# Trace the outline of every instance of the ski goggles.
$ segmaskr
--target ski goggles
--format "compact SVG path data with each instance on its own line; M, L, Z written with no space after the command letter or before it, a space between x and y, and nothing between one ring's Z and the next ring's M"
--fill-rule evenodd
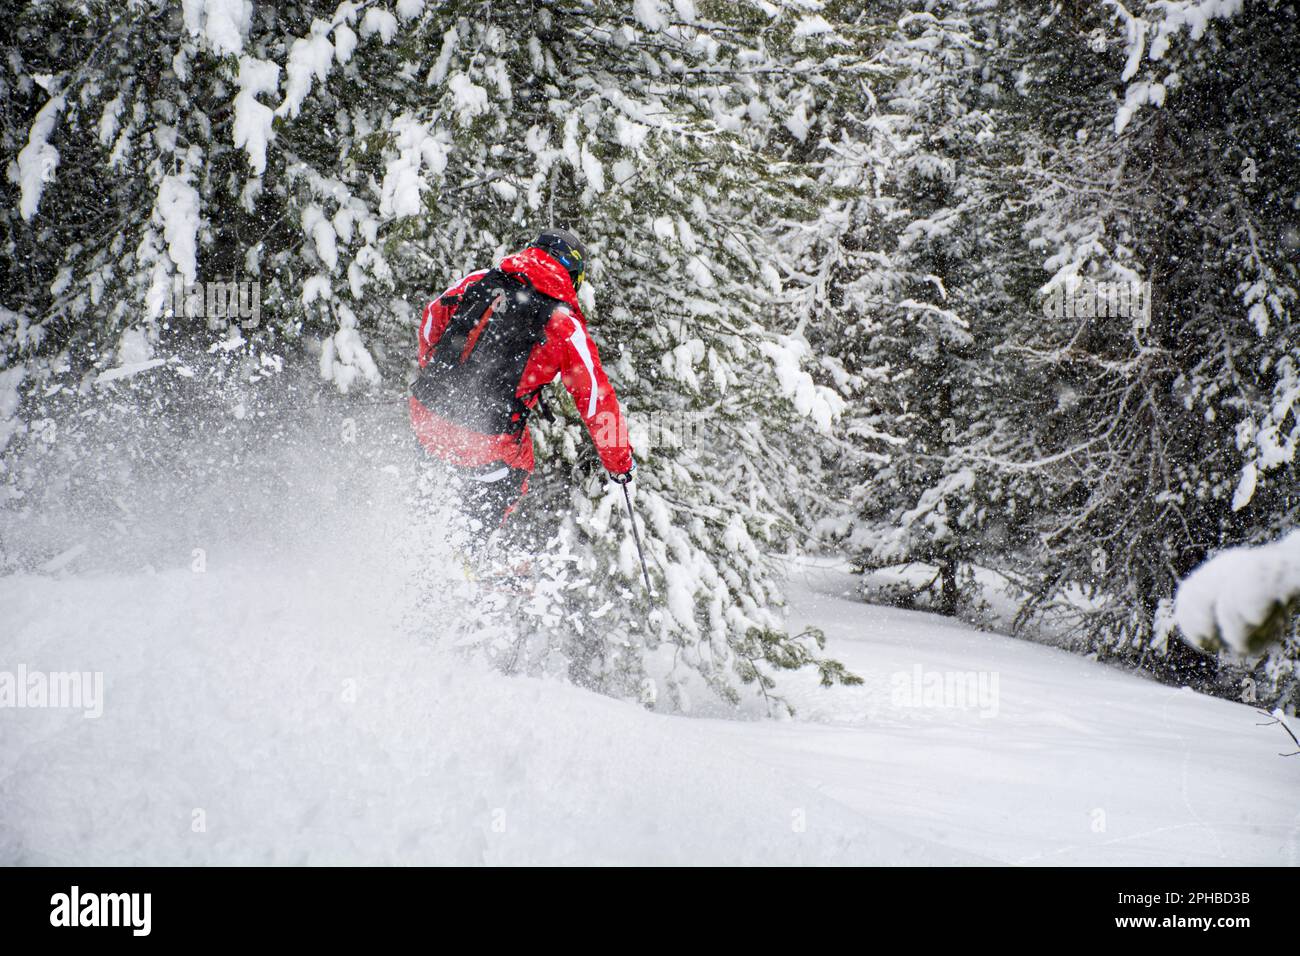
M575 250L568 250L562 253L552 251L552 255L571 275L575 291L580 287L585 277L585 267L580 253Z

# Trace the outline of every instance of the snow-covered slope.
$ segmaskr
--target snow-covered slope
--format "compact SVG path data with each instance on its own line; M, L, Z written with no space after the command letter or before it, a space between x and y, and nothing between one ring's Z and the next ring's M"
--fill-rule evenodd
M1300 763L1279 758L1280 731L1258 728L1251 709L1143 681L1058 651L977 632L927 615L874 608L836 596L849 580L834 570L803 564L794 579L794 618L827 626L831 650L867 680L863 688L824 690L798 678L795 721L668 717L551 681L501 677L415 638L401 583L377 565L322 549L317 560L220 555L205 568L0 579L0 669L103 671L103 714L94 720L68 709L0 710L0 863L984 863L1295 863L1300 852L1294 797ZM998 676L997 694L979 711L903 706L893 677L931 671L981 671Z
M0 860L11 863L197 863L890 862L941 863L975 859L925 838L898 834L820 794L802 780L745 754L726 739L726 722L665 717L559 683L496 676L409 638L409 631L382 611L392 597L370 580L332 580L267 564L61 580L23 576L0 582L0 604L6 608L5 655L51 671L71 666L105 673L103 716L92 720L68 710L2 711ZM800 810L816 821L803 832L791 823Z
M802 720L778 725L718 727L740 749L890 829L1010 864L1122 865L1300 865L1300 759L1278 756L1295 748L1279 727L1269 727L1251 707L1159 684L1054 648L977 631L938 616L860 604L844 597L854 582L843 572L809 563L796 570L793 583L795 619L825 627L830 651L866 681L862 687L823 692L814 687L793 696ZM910 692L919 665L923 689L932 674L978 674L997 690L991 708L974 699L966 709L924 706L927 698Z

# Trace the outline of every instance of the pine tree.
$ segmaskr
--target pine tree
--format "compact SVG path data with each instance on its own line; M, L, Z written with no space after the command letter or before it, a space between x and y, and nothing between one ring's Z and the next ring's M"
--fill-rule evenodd
M1294 508L1294 402L1296 270L1285 253L1289 186L1297 171L1277 139L1278 121L1294 108L1294 85L1250 65L1277 61L1295 34L1295 12L1280 4L1261 4L1239 19L1198 19L1209 7L1152 4L1144 20L1113 23L1099 15L1047 17L1029 50L1038 135L1032 167L1030 247L1043 250L1048 290L1078 301L1074 315L1035 315L1008 336L1030 379L1058 397L1054 409L1021 417L1034 446L1047 461L1053 500L1040 518L1043 597L1082 585L1094 599L1078 620L1092 647L1137 656L1169 652L1172 667L1196 667L1157 624L1178 580L1219 546L1269 536ZM1096 282L1151 294L1123 316L1095 294Z
M829 353L831 375L854 405L852 431L862 447L855 496L859 518L848 539L858 561L865 568L924 562L935 567L933 606L951 614L975 596L968 577L975 559L1016 520L1014 480L981 461L998 429L994 416L1000 384L992 350L1009 301L1004 277L1010 221L1004 210L1008 192L995 174L1008 150L995 136L997 88L986 82L988 49L998 41L993 25L956 4L936 4L923 11L891 10L898 19L887 31L862 31L879 37L868 101L846 104L838 140L824 142L823 162L830 189L849 192L822 215L830 233L820 236L822 275L805 275L834 319L818 330L816 349ZM910 603L920 593L910 588L902 597Z
M131 358L205 350L215 341L235 356L315 354L322 380L345 394L396 395L411 372L415 318L423 304L459 276L517 248L550 223L576 227L595 256L583 302L642 449L638 500L662 608L637 592L639 573L618 508L571 408L537 434L546 465L534 485L533 518L572 558L573 573L536 666L563 660L574 679L616 694L640 694L647 680L665 684L664 702L684 699L686 684L700 678L729 701L748 683L770 700L776 670L813 664L828 680L846 676L817 653L817 636L784 634L772 553L792 534L803 479L785 456L787 436L829 425L836 401L800 368L804 355L770 325L762 228L773 215L798 215L800 167L774 159L755 84L771 65L764 34L791 28L794 18L775 5L663 3L465 2L248 4L239 0L208 0L178 9L159 3L97 7L73 17L66 2L35 3L14 13L19 41L7 81L21 88L23 108L6 117L6 150L30 141L4 220L13 247L30 252L4 279L4 300L21 316L3 342L9 360L34 368L55 355L74 375L98 374ZM220 316L197 322L175 312L177 282L258 280L262 317L256 329ZM25 169L57 149L53 174L34 181ZM646 439L670 433L684 440L647 447ZM108 210L88 224L86 208Z

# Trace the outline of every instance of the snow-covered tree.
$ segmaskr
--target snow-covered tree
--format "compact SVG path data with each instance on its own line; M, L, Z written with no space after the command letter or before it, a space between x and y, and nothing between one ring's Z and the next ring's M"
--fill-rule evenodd
M1005 546L1008 528L1016 521L1013 481L981 461L980 452L996 432L998 371L991 354L1009 297L1006 289L1011 228L999 175L1009 147L995 135L994 109L1001 91L989 75L989 51L998 42L995 25L956 4L929 4L923 10L896 3L874 13L898 18L862 35L873 54L859 97L838 103L839 120L821 141L819 158L829 198L817 231L793 230L810 266L794 274L805 313L823 318L809 334L831 380L851 402L847 432L860 454L848 458L858 519L849 532L850 548L864 567L924 562L935 566L933 605L951 614L958 610L970 564L992 538Z
M1251 65L1274 60L1295 37L1294 14L1283 4L1260 3L1242 14L1241 4L1151 4L1133 14L1117 3L1076 14L1048 10L1026 48L1023 109L1038 116L1023 172L1029 184L1028 246L1041 256L1044 304L1008 333L1007 347L1054 406L1026 404L1020 422L1052 491L1038 521L1043 598L1081 587L1094 599L1073 608L1092 647L1126 654L1169 653L1172 667L1197 667L1152 624L1178 581L1217 547L1271 535L1295 514L1296 267L1288 248L1296 157L1282 149L1277 130L1295 107L1294 83Z
M322 380L346 394L396 395L410 372L417 310L458 275L514 250L551 222L577 228L595 256L583 303L638 436L651 416L687 438L679 447L643 447L638 498L662 608L633 593L639 574L614 489L605 487L572 413L538 432L547 464L531 507L538 524L569 537L583 586L565 594L566 623L601 609L600 628L559 627L545 653L566 658L575 678L617 693L638 693L647 677L666 686L665 703L700 674L723 697L736 700L738 681L769 695L774 670L811 664L838 680L838 666L818 659L816 635L786 636L769 554L791 533L801 474L785 457L787 436L828 425L837 401L802 369L802 345L779 334L769 311L762 226L774 215L796 216L798 166L776 160L767 147L777 120L756 94L757 77L775 68L763 36L794 29L796 14L774 4L467 2L250 3L246 0L138 1L126 5L41 2L4 10L17 39L8 50L4 144L10 163L4 215L7 255L0 345L8 363L29 369L28 397L61 375L80 378L213 345L241 357L315 355ZM260 322L175 313L177 283L259 281Z

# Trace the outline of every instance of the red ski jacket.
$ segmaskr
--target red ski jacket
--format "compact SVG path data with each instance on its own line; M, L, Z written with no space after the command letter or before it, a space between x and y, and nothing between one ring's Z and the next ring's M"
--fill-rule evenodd
M614 474L624 474L632 468L632 454L625 421L615 393L601 365L594 341L590 338L569 274L560 264L540 249L529 249L502 261L498 269L527 279L540 293L561 301L546 324L543 339L532 350L515 394L533 409L538 400L534 392L560 375L593 439L604 468ZM534 467L533 441L526 426L521 433L490 435L468 430L435 414L413 396L409 404L412 427L422 444L433 455L461 467L474 467L498 462L531 472ZM487 273L485 269L466 276L425 307L419 331L419 367L424 368L455 310L441 304L443 299L459 296Z

